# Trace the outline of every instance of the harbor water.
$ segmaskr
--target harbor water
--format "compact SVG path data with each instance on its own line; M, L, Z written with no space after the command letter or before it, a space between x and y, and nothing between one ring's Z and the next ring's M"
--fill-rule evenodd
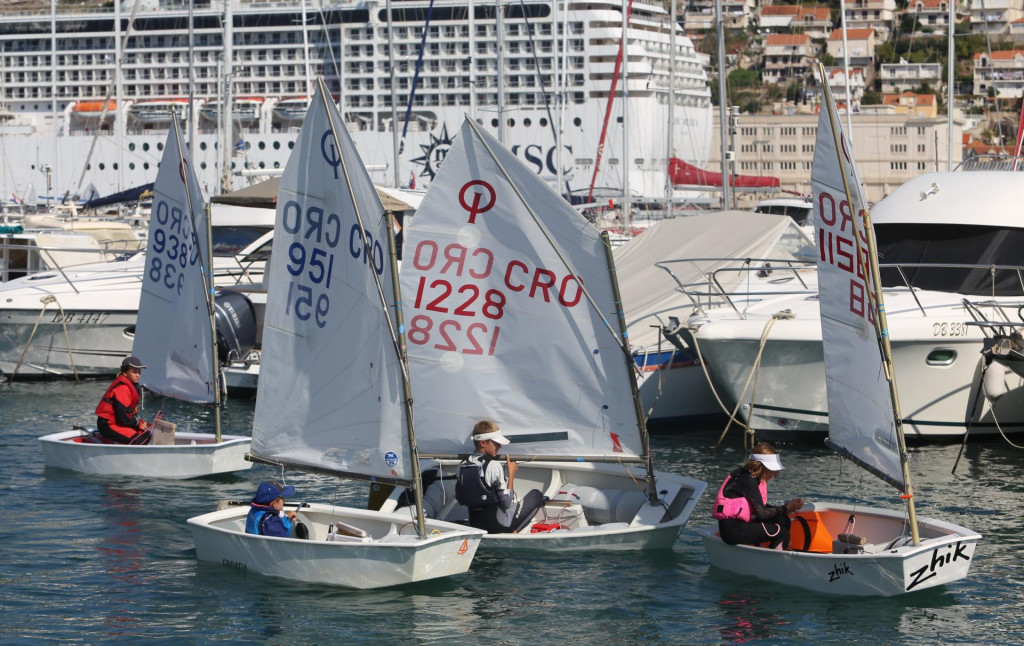
M720 428L658 430L651 439L657 469L705 479L710 488L674 549L650 552L549 555L480 552L468 574L440 581L370 592L298 584L197 562L186 518L214 509L220 499L248 500L259 481L281 477L267 465L222 478L181 481L95 477L45 468L37 437L79 424L95 425L93 410L108 382L89 381L80 383L16 383L0 392L0 441L3 447L0 481L5 517L0 526L0 640L5 644L70 643L167 643L596 644L919 644L923 643L1008 644L1024 642L1022 506L1024 483L1019 473L1024 453L1002 441L969 444L955 476L950 473L960 445L912 446L912 473L917 489L918 513L969 527L983 535L968 580L894 599L833 598L711 569L694 529L709 522L712 498L723 477L745 458L740 433L733 428L716 450ZM772 502L792 498L900 507L897 493L817 443L779 446L787 470L769 486ZM298 488L297 499L365 506L367 485L290 472L287 481ZM195 406L150 398L145 402L147 418L159 409L182 430L212 431L212 414ZM222 416L225 432L250 433L253 402L229 401Z

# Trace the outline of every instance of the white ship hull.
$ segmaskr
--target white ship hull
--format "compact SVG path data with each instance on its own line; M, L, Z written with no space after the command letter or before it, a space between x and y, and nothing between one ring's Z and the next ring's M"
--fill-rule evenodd
M317 583L355 589L371 589L411 583L465 573L471 565L482 536L478 530L433 520L427 522L425 539L415 535L415 521L404 513L387 513L312 503L300 510L298 518L309 530L309 539L283 538L247 534L244 529L249 506L214 511L188 520L199 560L216 563L236 569L308 583ZM353 537L328 533L338 521L365 531L366 537Z
M127 445L95 441L91 434L78 430L55 433L39 438L46 466L97 475L181 479L188 479L251 469L252 463L244 459L250 449L251 438L244 436L224 435L218 444L213 434L177 433L174 445Z
M195 13L197 22L197 109L192 111L196 135L191 154L202 186L211 193L226 189L221 180L225 169L235 189L249 182L241 173L280 172L294 143L297 127L272 117L277 102L308 94L308 79L320 74L337 97L349 131L375 183L425 186L432 180L465 114L470 114L554 186L562 173L561 189L586 198L592 185L603 202L627 187L633 196L666 197L668 157L705 165L710 145L711 107L705 72L690 40L677 30L675 57L670 54L671 23L661 7L633 5L625 82L620 79L611 111L606 113L621 35L621 2L596 3L579 10L546 2L527 2L529 19L509 3L504 20L504 53L499 61L493 4L478 5L472 18L465 2L441 1L435 7L422 61L418 60L428 2L403 2L390 39L383 3L356 4L322 14L309 13L309 28L303 34L302 3L278 3L274 9L235 4L233 32L210 26L227 22L221 1ZM98 130L70 117L77 102L98 100L118 89L113 84L115 48L113 12L99 15L92 32L59 29L64 22L82 22L85 16L58 13L57 54L100 46L104 55L87 57L92 78L111 79L111 83L79 80L87 75L60 72L55 114L49 86L20 80L5 88L5 104L16 117L0 127L7 158L29 160L4 171L5 195L30 196L48 181L53 195L105 195L154 181L165 131L132 118L142 104L188 95L185 8L152 11L120 56L125 76L113 125ZM214 123L200 117L199 102L217 99L217 57L229 39L236 72L232 95L264 99L259 119L225 137ZM50 18L14 14L9 29L0 28L6 72L13 79L25 61L16 55L43 35L26 36L27 24L49 31ZM393 52L397 87L393 111L390 74L379 52ZM254 24L274 16L287 18L286 34ZM229 169L225 168L221 150L234 150ZM669 96L675 99L673 123L669 124ZM134 44L153 38L152 48ZM395 140L402 139L396 163ZM630 97L624 110L623 87ZM674 144L668 151L670 128Z
M908 438L961 438L969 425L971 435L1024 431L1024 380L1011 372L1005 374L1007 392L995 402L977 392L982 361L983 336L979 328L965 324L970 318L956 295L921 292L917 294L928 310L928 316L921 315L914 300L906 293L885 294L895 370L900 377L899 394L905 432ZM741 404L740 412L761 439L791 439L811 433L823 435L828 431L828 409L824 383L825 373L820 325L815 301L803 303L771 301L772 310L791 309L797 318L774 321L762 348L761 336L770 317L718 321L702 326L696 334L716 387ZM753 379L750 378L759 354L760 362Z
M806 519L812 534L805 545L791 540L792 550L773 550L753 545L726 545L719 536L716 524L697 529L712 566L747 577L754 576L778 584L798 587L820 593L842 596L895 596L952 583L966 577L973 559L976 546L982 537L969 529L931 518L917 517L922 540L917 547L899 540L907 522L903 513L861 506L813 503L808 505L797 515ZM868 542L863 546L847 547L835 540L844 531L848 521L855 513L857 533Z

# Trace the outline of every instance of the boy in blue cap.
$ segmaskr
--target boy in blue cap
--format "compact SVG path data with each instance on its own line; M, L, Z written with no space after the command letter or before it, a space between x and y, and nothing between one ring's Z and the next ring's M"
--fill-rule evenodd
M294 495L295 486L281 486L278 482L266 483L260 484L250 504L251 508L246 519L246 533L279 537L288 537L294 525L297 521L297 515L295 511L283 512L285 499Z

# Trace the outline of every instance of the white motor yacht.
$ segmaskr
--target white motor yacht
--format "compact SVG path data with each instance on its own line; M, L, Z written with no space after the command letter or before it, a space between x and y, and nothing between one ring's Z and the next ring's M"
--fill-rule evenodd
M899 395L908 438L961 437L969 424L973 435L1024 430L1024 396L1019 375L1004 371L988 379L1001 382L1002 398L979 396L984 335L962 302L969 297L983 312L1021 300L1019 251L1024 232L1017 213L1024 194L1024 175L1006 170L993 170L990 163L985 170L929 173L910 180L875 206L871 213L877 236L893 357L900 380ZM689 325L715 386L740 405L740 411L760 439L785 439L827 431L828 419L817 293L805 293L762 300L741 310L723 308L692 318ZM816 241L819 253L854 261L853 240L839 237ZM851 289L851 307L866 297Z
M72 270L39 272L0 285L0 373L10 378L38 378L104 376L116 373L122 359L131 353L143 273L147 269L145 252L139 252L126 260L82 265ZM265 209L215 210L213 231L215 284L218 288L257 285L262 281L263 257L247 255L261 246L257 241L239 251L239 247L261 234L269 234L275 212ZM240 335L240 330L224 328L223 337L228 345ZM228 326L241 319L226 311L221 314ZM255 313L247 317L253 330L245 335L255 340ZM152 240L150 245L173 244L172 240ZM164 279L174 281L177 277L168 269ZM244 355L248 349L234 349L235 355ZM233 294L234 312L241 308Z

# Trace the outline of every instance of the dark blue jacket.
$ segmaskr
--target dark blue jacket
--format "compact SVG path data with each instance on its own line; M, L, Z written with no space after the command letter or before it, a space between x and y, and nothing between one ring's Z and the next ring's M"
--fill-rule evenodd
M292 523L287 517L283 517L271 507L251 503L249 512L246 521L246 533L279 537L288 537L292 528Z

